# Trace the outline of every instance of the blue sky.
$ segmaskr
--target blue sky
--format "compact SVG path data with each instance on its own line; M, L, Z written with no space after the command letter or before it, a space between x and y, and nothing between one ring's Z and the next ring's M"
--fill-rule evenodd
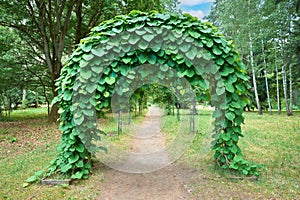
M212 5L215 0L179 0L180 4L179 6L183 11L184 13L188 13L199 18L200 19L204 18L203 17L208 15L211 9L211 7Z

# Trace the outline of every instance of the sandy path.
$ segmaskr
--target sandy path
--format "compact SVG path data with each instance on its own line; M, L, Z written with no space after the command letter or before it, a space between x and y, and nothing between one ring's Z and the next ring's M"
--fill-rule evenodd
M121 172L107 167L104 168L104 180L100 187L100 194L97 199L110 200L143 200L163 200L192 199L191 195L187 190L185 186L185 174L184 170L176 168L173 164L169 165L170 161L168 154L165 150L165 138L160 132L160 121L161 113L158 107L151 107L142 123L135 133L135 137L132 142L132 147L126 159L121 162L115 164L113 168L121 169Z

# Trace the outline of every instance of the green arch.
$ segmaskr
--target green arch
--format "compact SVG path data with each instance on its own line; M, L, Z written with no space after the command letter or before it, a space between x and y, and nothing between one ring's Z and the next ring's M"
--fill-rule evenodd
M62 134L62 141L59 147L59 154L48 169L48 175L55 173L69 174L74 179L87 178L91 168L91 155L96 149L91 140L98 139L97 130L93 128L95 121L95 111L110 106L110 100L116 81L123 76L129 76L131 71L137 66L147 63L160 65L158 75L164 77L165 66L171 67L177 71L179 76L186 78L194 88L200 89L197 96L203 95L211 100L212 104L218 107L212 115L216 119L214 139L212 147L215 152L214 157L219 165L223 168L228 168L241 171L246 175L258 175L257 166L241 158L242 154L238 144L239 137L242 136L241 125L244 119L242 115L243 109L247 102L248 77L244 74L245 68L232 44L210 24L202 22L189 15L178 16L174 15L165 15L154 12L148 14L134 10L129 15L116 17L93 28L88 37L82 39L78 47L73 53L62 70L61 75L57 81L58 95L53 102L58 102L61 122L60 127ZM225 97L225 102L220 102L219 96ZM206 94L210 89L210 96ZM214 80L209 84L208 80Z

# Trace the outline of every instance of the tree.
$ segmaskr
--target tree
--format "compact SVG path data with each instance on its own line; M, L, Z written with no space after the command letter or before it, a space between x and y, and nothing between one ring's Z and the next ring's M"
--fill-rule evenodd
M146 12L155 9L163 11L171 6L177 6L178 1L172 0L154 0L145 2L141 0L137 1L120 1L98 0L94 1L90 0L28 0L23 1L15 0L2 0L0 8L0 12L3 14L0 19L0 24L4 26L15 28L18 32L20 36L34 52L36 58L43 61L44 65L48 68L51 79L52 94L56 97L57 93L55 86L55 80L60 76L60 72L63 65L63 58L67 56L74 48L74 44L78 44L80 40L88 33L90 29L101 22L111 18L116 15L121 14L126 14L132 9L141 9ZM56 103L52 108L50 115L50 119L55 120L57 117L57 107Z
M241 53L245 63L250 66L250 72L252 77L252 81L254 96L259 114L262 114L262 110L259 96L257 87L256 72L257 65L255 62L256 53L258 48L255 43L258 39L259 28L256 23L258 17L254 15L257 11L258 0L236 0L230 1L226 0L224 1L215 1L211 14L207 17L210 20L223 31L226 36L233 40L239 52Z
M300 28L299 8L297 11L295 5L299 6L299 0L279 0L276 2L272 0L261 1L255 0L248 1L244 0L225 0L223 1L216 1L208 18L223 31L226 36L233 39L238 50L242 55L244 61L249 67L248 73L252 75L253 87L256 78L258 89L256 96L254 87L254 95L262 104L262 108L267 103L263 102L267 100L268 107L272 106L272 95L277 97L277 105L279 114L281 110L281 101L283 101L287 111L288 115L291 115L293 106L297 106L292 102L296 102L295 95L299 92L300 82L294 77L299 77L300 67ZM273 77L273 74L276 74L276 81L271 79L269 84L267 79ZM253 57L253 66L251 63L251 57ZM261 86L265 85L264 90ZM248 42L244 40L248 38ZM269 85L269 93L267 88ZM266 65L268 69L266 72Z
M15 108L20 104L21 100L20 96L22 96L22 88L26 85L24 80L26 75L25 69L21 65L17 65L16 59L14 58L18 57L18 52L14 48L14 44L20 41L20 38L16 35L14 31L9 29L5 27L0 26L0 118L2 115L2 107L9 112L14 108Z

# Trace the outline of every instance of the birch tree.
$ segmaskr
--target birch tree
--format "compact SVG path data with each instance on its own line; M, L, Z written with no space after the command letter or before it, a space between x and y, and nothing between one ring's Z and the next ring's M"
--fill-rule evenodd
M273 114L272 112L272 108L271 103L269 90L268 77L267 69L266 56L265 54L264 41L262 36L261 43L262 52L263 60L264 70L265 82L267 97L268 105L270 114L272 115Z

